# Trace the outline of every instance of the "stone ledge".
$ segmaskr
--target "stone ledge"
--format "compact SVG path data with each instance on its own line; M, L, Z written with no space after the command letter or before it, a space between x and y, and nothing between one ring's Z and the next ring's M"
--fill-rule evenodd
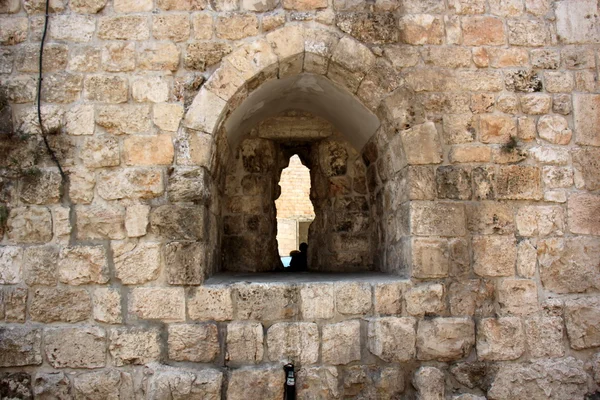
M228 272L216 274L206 280L203 286L227 285L227 286L239 283L273 283L292 286L300 284L315 283L356 282L377 283L404 282L408 281L407 278L378 272L352 273L324 273L320 272L316 273L307 272L303 273L290 273L286 272L270 273L231 273Z

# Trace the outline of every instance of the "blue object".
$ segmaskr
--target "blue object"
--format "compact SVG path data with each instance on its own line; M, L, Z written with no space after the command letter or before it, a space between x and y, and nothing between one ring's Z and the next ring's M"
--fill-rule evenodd
M291 258L293 257L289 256L284 256L280 257L284 267L287 268L290 266Z

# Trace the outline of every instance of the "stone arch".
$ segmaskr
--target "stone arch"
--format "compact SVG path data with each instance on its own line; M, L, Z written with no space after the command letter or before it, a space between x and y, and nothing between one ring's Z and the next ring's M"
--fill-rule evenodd
M366 166L377 246L375 251L377 270L405 275L410 274L410 258L411 236L414 230L410 225L410 181L415 175L410 165L439 164L442 160L441 143L434 123L426 121L423 109L419 104L414 93L388 61L378 57L365 45L350 37L313 23L299 23L278 29L241 46L225 57L195 97L183 120L183 129L188 132L188 137L201 138L195 146L190 143L188 157L195 151L203 153L201 164L213 177L212 194L218 196L224 180L223 168L242 133L258 120L271 114L272 110L262 113L252 106L257 98L263 109L282 98L272 94L285 88L280 94L287 103L299 105L320 98L318 91L335 90L354 111L344 124L339 109L322 113L348 133L352 126L360 126L348 138L361 154ZM209 224L219 223L219 206L213 206ZM211 234L211 243L208 247L219 248L221 239L218 234ZM305 96L294 95L294 89L305 89L312 87ZM217 251L212 254L214 263L219 263L220 256ZM309 111L318 113L318 109L307 106Z

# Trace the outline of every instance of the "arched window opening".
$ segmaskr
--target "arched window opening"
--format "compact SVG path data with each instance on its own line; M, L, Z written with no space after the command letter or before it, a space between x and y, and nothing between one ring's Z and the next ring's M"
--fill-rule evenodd
M310 199L311 180L309 169L303 165L298 155L293 155L289 161L289 165L282 171L279 184L281 193L275 202L277 219L277 239L279 255L285 268L289 268L293 252L299 252L301 243L309 244L309 227L315 217L314 207Z

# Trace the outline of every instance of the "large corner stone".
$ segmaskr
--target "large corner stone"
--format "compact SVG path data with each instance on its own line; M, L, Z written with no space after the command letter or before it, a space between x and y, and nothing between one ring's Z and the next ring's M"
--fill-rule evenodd
M581 145L600 146L600 95L596 94L575 94L573 97L573 107L575 130L575 142Z

